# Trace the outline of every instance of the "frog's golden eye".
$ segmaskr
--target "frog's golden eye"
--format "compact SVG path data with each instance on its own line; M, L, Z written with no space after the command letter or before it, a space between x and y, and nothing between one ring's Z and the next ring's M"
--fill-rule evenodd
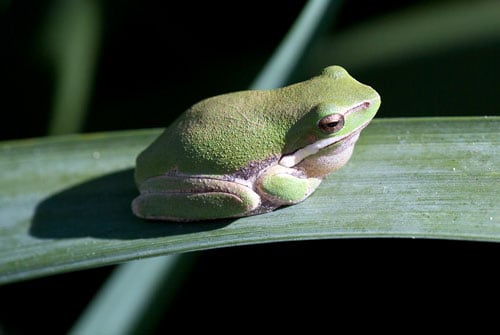
M341 114L332 114L323 118L319 121L318 126L321 130L323 132L327 134L335 133L336 132L342 129L344 125L344 116Z

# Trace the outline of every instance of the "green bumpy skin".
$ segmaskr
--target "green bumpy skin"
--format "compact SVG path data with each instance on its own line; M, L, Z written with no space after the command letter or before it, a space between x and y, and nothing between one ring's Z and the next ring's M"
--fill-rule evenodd
M268 212L284 205L290 205L303 201L315 190L325 176L343 166L350 158L359 135L375 115L380 105L380 97L371 87L357 82L340 66L331 66L323 70L322 74L309 80L278 89L234 92L206 99L194 105L184 113L156 140L137 157L135 180L141 194L131 203L134 214L141 218L180 221L189 221L253 215Z

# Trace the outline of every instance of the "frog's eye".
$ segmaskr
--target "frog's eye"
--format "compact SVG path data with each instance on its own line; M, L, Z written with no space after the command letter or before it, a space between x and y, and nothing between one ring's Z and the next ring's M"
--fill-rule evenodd
M342 129L344 125L344 116L341 114L332 114L323 118L319 121L318 126L321 130L323 132L327 134L335 133L336 132Z

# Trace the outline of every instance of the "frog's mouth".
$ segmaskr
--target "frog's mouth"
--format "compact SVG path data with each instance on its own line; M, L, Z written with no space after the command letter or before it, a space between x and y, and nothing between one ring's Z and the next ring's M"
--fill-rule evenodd
M280 159L279 164L286 167L292 167L296 165L306 158L324 149L338 144L344 142L354 145L358 138L361 131L370 123L371 119L370 119L359 126L349 133L343 135L326 138L310 144L290 154L284 156ZM370 102L366 101L344 112L344 116L362 110L366 110L370 106Z

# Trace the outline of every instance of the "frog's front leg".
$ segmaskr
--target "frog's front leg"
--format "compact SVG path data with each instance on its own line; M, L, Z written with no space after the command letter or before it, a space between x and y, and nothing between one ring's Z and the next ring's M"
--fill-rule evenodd
M165 175L151 178L142 183L139 190L141 194L132 202L132 210L138 217L149 219L157 219L177 221L193 221L205 219L212 219L244 216L259 208L261 201L260 196L244 184L205 176L195 177L169 176Z
M286 167L279 165L274 166L270 167L261 174L257 181L257 187L262 198L276 205L276 207L283 205L289 205L298 203L304 200L318 187L322 180L318 178L308 178L300 171L296 169Z

